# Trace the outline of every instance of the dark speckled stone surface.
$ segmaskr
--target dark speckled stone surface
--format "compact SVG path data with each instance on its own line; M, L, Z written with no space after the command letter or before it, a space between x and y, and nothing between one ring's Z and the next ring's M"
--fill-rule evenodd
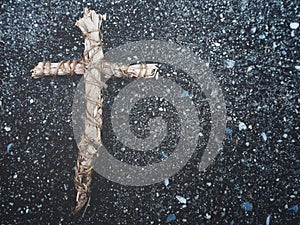
M0 224L7 224L198 224L284 224L298 225L300 220L299 182L300 176L299 149L299 79L300 64L299 53L299 25L300 19L299 2L278 0L264 1L230 1L113 1L33 1L9 1L1 1L0 29L0 175ZM71 117L73 95L80 76L34 79L30 78L30 70L40 61L56 61L80 58L83 51L83 39L80 31L74 24L82 15L83 6L109 15L104 25L104 51L132 41L156 39L166 41L170 40L190 48L206 62L218 80L226 100L227 114L227 127L222 149L212 165L204 172L199 173L197 169L198 156L193 157L185 167L168 180L169 185L164 182L144 187L129 187L114 183L94 173L92 187L92 198L84 218L73 216L70 211L75 202L75 190L73 184L74 168L78 148L73 135ZM122 88L122 79L110 83L112 88Z

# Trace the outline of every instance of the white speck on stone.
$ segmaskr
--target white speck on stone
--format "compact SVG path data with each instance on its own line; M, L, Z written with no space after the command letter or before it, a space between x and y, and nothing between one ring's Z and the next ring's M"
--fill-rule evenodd
M265 132L264 132L262 133L261 134L261 135L264 141L267 141L267 136Z
M5 131L7 131L7 132L11 131L11 127L7 126L4 127Z
M251 71L251 69L252 71L254 67L253 66L249 66L247 69L247 73Z
M287 138L289 136L286 134L287 133L283 134L283 138Z
M300 70L300 64L299 66L295 66L296 69L299 70Z
M188 206L184 204L184 205L181 206L181 209L186 208Z
M295 35L295 33L293 29L291 32L291 37L294 37Z
M210 218L211 220L211 215L208 213L206 213L205 216L205 218L209 220Z
M30 104L34 103L34 99L30 99L29 103L30 101Z
M205 184L209 187L213 184L210 182L208 182Z
M169 184L169 179L165 179L164 181L164 185L167 187Z
M297 29L299 27L299 23L297 22L291 22L290 24L290 28L293 29Z
M252 27L250 31L253 35L255 33L257 28L256 27Z
M187 201L184 197L177 195L176 198L180 203L185 204L186 204Z
M19 176L16 174L12 177L15 179Z
M237 127L239 127L239 131L246 130L247 128L246 124L243 122L239 122L239 126Z
M224 63L225 67L231 69L229 68L233 68L235 64L235 61L233 60L225 60Z

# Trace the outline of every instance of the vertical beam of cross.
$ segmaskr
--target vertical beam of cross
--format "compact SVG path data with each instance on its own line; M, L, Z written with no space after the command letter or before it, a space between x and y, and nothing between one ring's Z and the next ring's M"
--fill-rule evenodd
M84 16L75 23L81 30L85 39L85 49L83 55L83 59L79 60L62 61L57 63L45 62L40 62L32 71L32 77L37 78L45 76L67 75L80 74L84 74L85 90L85 100L84 131L78 146L79 151L78 154L75 175L75 187L77 192L76 201L74 212L79 212L87 203L90 197L90 191L92 168L93 160L96 156L101 143L102 113L102 103L101 90L106 86L101 80L102 76L128 77L145 78L156 77L157 73L157 68L155 64L120 65L111 63L104 60L104 56L102 48L102 42L99 34L102 21L106 19L106 15L97 14L94 10L84 9Z

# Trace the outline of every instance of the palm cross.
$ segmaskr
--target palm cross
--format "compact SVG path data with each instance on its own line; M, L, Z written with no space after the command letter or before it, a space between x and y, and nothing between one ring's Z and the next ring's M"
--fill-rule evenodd
M84 8L84 17L80 19L75 23L81 30L84 36L85 42L85 48L82 59L78 60L62 61L58 63L44 62L40 62L32 71L32 77L37 78L45 76L68 75L78 74L79 75L84 75L85 89L85 102L84 131L81 137L81 141L78 145L79 150L77 160L75 176L75 187L77 192L76 201L74 212L78 212L87 204L90 197L90 190L93 159L97 156L98 148L101 144L102 112L102 103L101 90L105 87L105 83L101 82L101 77L125 77L146 78L155 77L157 74L157 68L155 64L147 64L125 65L115 64L104 60L104 56L102 48L102 42L100 34L100 29L102 21L106 19L106 15L97 14L95 11Z

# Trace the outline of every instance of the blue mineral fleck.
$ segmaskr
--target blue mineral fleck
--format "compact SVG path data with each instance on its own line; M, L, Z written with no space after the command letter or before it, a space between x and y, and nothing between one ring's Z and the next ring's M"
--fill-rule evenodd
M298 205L295 205L293 206L289 208L288 207L288 211L294 211L292 212L297 213L299 209Z
M265 132L264 132L262 133L261 134L261 135L264 141L267 141L267 136Z
M253 205L249 202L245 202L243 203L242 204L242 208L246 210L247 211L252 211L253 209Z
M284 50L282 50L281 53L282 55L286 55L288 53Z
M7 149L6 153L9 153L13 145L12 143L11 143L7 145Z
M233 132L233 130L229 128L226 128L225 130L227 134L231 135Z
M267 216L266 221L266 225L269 225L270 224L271 214Z
M164 158L167 158L168 156L168 154L163 151L161 153Z
M266 35L263 34L259 35L259 39L263 40L264 38L265 40L265 36Z
M181 96L182 97L188 97L189 95L188 91L184 91Z
M167 217L166 222L167 223L168 223L175 220L176 219L176 215L175 214L171 214Z
M225 67L230 69L234 67L235 65L235 61L233 60L228 60L230 59L224 61L224 65Z

